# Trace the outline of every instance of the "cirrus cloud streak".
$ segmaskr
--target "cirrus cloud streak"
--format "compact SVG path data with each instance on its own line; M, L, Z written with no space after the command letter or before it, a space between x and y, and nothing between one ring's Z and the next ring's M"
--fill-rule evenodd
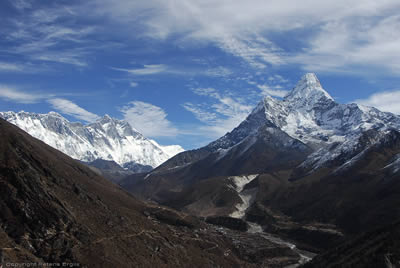
M144 135L148 137L172 137L177 135L179 131L173 125L167 118L167 114L162 108L152 104L140 101L132 101L120 109L123 114L125 120L131 124L134 128Z
M367 98L365 99L358 99L353 102L360 104L367 106L371 106L377 108L382 111L389 112L400 115L400 90L396 90L398 91L389 91L381 92L373 94Z

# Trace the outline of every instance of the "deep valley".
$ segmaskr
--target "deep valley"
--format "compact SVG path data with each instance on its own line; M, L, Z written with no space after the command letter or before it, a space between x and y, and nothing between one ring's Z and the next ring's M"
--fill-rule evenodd
M201 148L182 152L180 147L165 148L137 132L127 123L106 116L96 123L87 126L71 123L57 114L2 113L2 117L11 122L0 119L0 189L1 197L0 240L3 263L78 263L83 267L300 267L397 267L400 260L399 230L400 208L400 117L374 108L353 104L339 104L323 89L316 75L311 73L303 76L294 89L281 100L268 97L263 99L240 125L220 138ZM47 137L59 137L49 141Z

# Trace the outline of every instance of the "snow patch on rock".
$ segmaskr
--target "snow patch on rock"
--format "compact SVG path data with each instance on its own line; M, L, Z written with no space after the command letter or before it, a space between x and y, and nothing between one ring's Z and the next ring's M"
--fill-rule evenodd
M397 173L400 169L400 154L396 154L394 158L392 159L391 163L384 167L384 169L390 169L392 173Z

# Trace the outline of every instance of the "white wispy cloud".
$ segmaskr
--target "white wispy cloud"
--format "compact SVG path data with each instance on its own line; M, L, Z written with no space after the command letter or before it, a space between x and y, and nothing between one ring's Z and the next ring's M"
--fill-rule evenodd
M100 0L89 4L90 8L96 13L112 18L127 26L136 25L138 29L142 29L142 35L157 39L164 40L172 36L200 44L213 44L226 52L241 58L255 68L264 68L269 65L300 64L307 70L311 69L319 71L343 71L343 66L360 65L366 68L384 68L397 73L399 69L398 58L400 48L398 31L400 3L396 0L377 1L373 0L352 0L350 8L347 0L325 1L307 0L295 5L292 0L279 0L268 1L260 0L238 1L222 0L218 1L176 0L151 0L144 2L121 0ZM294 41L296 48L289 45L286 40Z
M32 93L19 90L19 89L15 88L5 85L0 85L0 98L4 99L8 101L12 101L14 102L27 104L30 103L35 103L46 98L50 96L36 92L32 92Z
M376 93L372 95L365 99L358 99L354 101L356 103L377 108L382 111L391 112L396 114L400 114L400 90L396 90L398 91L388 91Z
M10 1L14 6L16 8L19 10L21 10L25 9L30 8L32 7L32 3L30 1L24 0L13 0L15 1Z
M239 57L243 59L247 62L253 67L257 69L263 69L267 67L267 64L274 65L278 65L283 64L283 57L281 56L282 50L280 49L270 41L263 37L252 34L244 34L240 37L234 36L227 36L223 38L219 38L218 44L220 48L233 55Z
M221 98L220 95L216 89L210 87L208 88L192 88L192 93L193 91L196 95L203 96L209 96L217 99L220 98Z
M133 69L121 68L111 67L111 69L119 71L126 72L132 75L143 76L148 75L152 75L170 71L167 65L161 64L155 64L151 65L144 65L144 67L142 68L131 68Z
M186 110L194 114L197 119L202 122L207 123L215 123L217 120L217 114L214 112L207 111L205 105L198 105L188 102L186 103L184 103L183 106Z
M233 74L233 71L226 67L222 66L218 66L218 67L209 68L204 71L204 75L214 77L227 77Z
M310 40L308 48L294 57L292 57L289 61L303 64L306 70L344 72L350 71L355 72L359 69L362 71L372 67L377 71L382 71L382 66L385 72L389 71L396 74L400 74L400 36L394 34L400 26L400 15L394 14L375 19L357 18L347 18L342 21L335 21L327 23L321 27L321 30Z
M57 51L63 60L56 61L81 67L87 65L86 54L70 47L81 48L89 53L88 44L93 33L107 33L116 27L128 38L149 38L165 41L169 39L178 44L187 43L199 46L212 44L220 49L241 59L255 69L263 69L288 64L300 64L305 70L342 72L354 67L373 68L378 71L383 68L396 74L400 73L400 36L395 34L400 25L400 3L396 0L354 0L349 8L347 0L326 1L306 0L300 5L293 4L291 0L279 0L268 1L260 0L238 1L222 0L218 1L176 0L150 0L146 1L110 0L87 1L83 3L55 4L46 8L32 9L29 1L12 1L24 14L13 22L14 27L6 27L1 30L7 40L19 43L13 48L14 52L26 55L38 60L55 61L54 52ZM165 72L163 65L150 65L137 69L123 69L137 75L147 75ZM81 19L86 23L75 23ZM100 18L104 23L98 24ZM89 26L90 22L97 27ZM67 42L70 46L62 46Z
M239 98L235 98L231 96L219 93L215 88L196 88L192 90L197 95L210 97L210 101L206 103L196 103L187 102L182 105L186 110L194 114L194 115L203 125L198 126L198 133L199 133L210 138L217 138L236 127L246 118L253 108L253 106L245 103Z
M130 84L129 82L130 87L137 87L139 84L136 82L131 81Z
M269 95L271 96L283 98L285 96L286 96L289 91L288 90L284 90L280 89L280 87L271 88L270 86L263 84L265 85L257 85L257 87L261 90L261 94L264 96Z
M290 80L286 79L280 75L279 74L275 74L273 75L272 75L268 77L268 81L277 83L281 84L284 83L288 83L289 81Z
M0 85L0 99L16 103L28 104L46 102L50 104L53 108L64 114L66 114L81 120L88 122L92 122L99 118L99 116L84 109L73 102L69 100L63 98L59 98L54 94L39 92L38 91L34 92L33 91L29 92L18 89L18 88L6 85Z
M133 101L124 106L120 110L123 114L125 120L129 122L132 126L145 136L150 137L172 137L178 135L179 131L167 118L167 113L161 108L152 104L144 102L138 101Z
M78 13L72 10L77 7L67 7L60 4L51 5L37 9L30 8L31 3L28 1L23 1L19 0L14 3L15 7L20 10L20 15L6 18L9 26L0 30L2 34L7 40L13 43L6 52L26 57L34 61L43 61L61 63L75 65L79 67L87 66L86 59L86 55L97 48L89 45L94 42L89 37L95 31L95 27L76 23Z
M84 67L88 66L88 63L84 60L86 53L77 51L65 51L61 53L55 52L50 52L46 51L48 52L36 53L31 55L30 57L35 60L54 62L69 64L74 65L80 67Z
M47 102L51 104L53 108L61 112L61 113L69 115L78 119L81 120L88 122L92 122L98 119L100 117L99 116L84 109L73 102L69 100L60 98L52 98L47 100Z
M21 62L20 61L16 62L8 62L0 61L0 72L7 73L31 73L48 72L52 72L52 68L51 70L46 64L33 64L33 63L29 61Z
M0 63L0 72L20 72L24 71L24 67L21 65L13 63L1 62Z

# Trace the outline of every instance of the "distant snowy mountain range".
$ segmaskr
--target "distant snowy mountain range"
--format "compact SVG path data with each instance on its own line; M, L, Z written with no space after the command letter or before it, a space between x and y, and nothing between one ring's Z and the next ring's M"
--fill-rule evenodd
M30 113L22 111L17 113L11 111L9 112L0 112L0 117L15 125L54 148L59 150L73 158L86 162L91 162L97 159L101 159L110 161L114 161L122 167L128 168L135 165L150 166L154 168L161 164L178 153L185 150L179 145L161 146L155 141L145 137L137 131L125 121L114 119L107 115L93 123L86 125L76 122L69 122L66 118L55 112L50 112L47 114Z

